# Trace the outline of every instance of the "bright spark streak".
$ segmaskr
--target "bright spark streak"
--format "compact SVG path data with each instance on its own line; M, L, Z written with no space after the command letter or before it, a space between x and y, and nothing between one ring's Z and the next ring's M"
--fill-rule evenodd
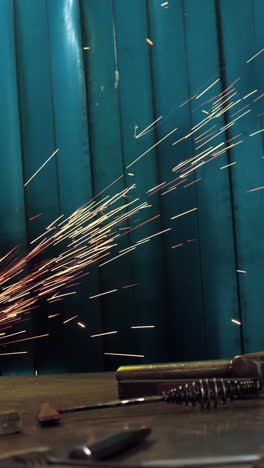
M82 48L85 50L88 50L92 47L87 46Z
M244 96L242 99L246 99L247 98L258 91L256 88L255 90Z
M121 287L125 289L126 288L128 288L133 287L138 285L141 283L137 283L133 284L124 286Z
M20 352L16 352L4 353L0 353L0 356L11 355L28 354L27 353L29 352L25 351L21 352L20 350Z
M154 45L153 41L152 41L148 38L146 38L146 42L151 45Z
M233 319L231 321L236 324L239 325L241 325L241 322L237 320Z
M161 216L160 215L159 213L158 215L157 215L138 225L130 229L130 232L140 227L153 220Z
M167 138L178 129L176 128L174 129L166 135L160 140L147 150L132 162L125 168L127 169L133 165L148 153L163 141Z
M36 336L23 339L13 341L1 344L0 345L0 346L4 346L10 344L16 343L18 342L27 341L35 339L49 336L49 334L44 334L42 335Z
M46 229L48 230L51 226L52 226L60 219L64 216L63 214L61 215L54 220L53 222L48 225Z
M198 208L194 208L192 209L187 211L173 217L170 219L172 220L185 215L196 210L198 210Z
M136 242L138 243L136 244L137 246L149 241L151 239L148 238L146 238L144 239Z
M247 192L251 192L259 190L264 189L264 186L260 186L262 187L255 188L247 191Z
M23 333L27 332L25 331L27 330L23 330L21 331L7 335L6 335L2 337L0 337L0 339L8 338L8 337L16 335Z
M118 291L118 289L114 289L103 293L97 294L99 295L90 296L89 299L97 298L98 297L112 293Z
M134 176L134 174L132 173L128 173L129 176Z
M65 324L78 317L78 315L76 315L64 321L63 320L63 324Z
M134 329L149 328L155 328L155 325L150 325L148 326L132 326L129 328Z
M147 241L152 238L159 235L169 231L171 230L171 228L167 228L169 229L166 229L157 233L156 233L141 240L136 243L141 243L145 241Z
M49 320L51 318L53 318L60 315L61 314L53 314L48 316Z
M180 243L171 247L172 248L176 248L184 245L182 244L184 243Z
M117 258L122 256L130 252L130 251L135 249L135 247L134 247L129 250L125 252L120 254L113 258L99 265L99 267L103 266L108 263L113 261Z
M195 183L196 183L202 179L200 178L197 179L190 183L186 185L184 185L184 188L188 188L187 187L192 185Z
M263 49L258 52L256 54L246 61L246 63L249 63L251 61L260 54L264 51L264 49Z
M164 185L165 184L167 183L165 182L164 182L160 184L156 186L155 186L146 192L147 193L149 193L158 188Z
M218 79L209 86L201 93L197 96L196 95L196 99L198 99L212 87L218 82L221 80L219 79Z
M131 357L137 357L144 358L144 355L139 355L129 354L113 353L104 353L104 355L120 356Z
M236 272L241 273L247 273L247 271L241 270L236 270Z
M183 107L185 105L193 99L194 99L195 95L194 96L190 98L180 105L179 104L179 108Z
M110 331L112 332L107 332L99 334L92 335L90 336L91 338L104 336L106 335L115 334L119 332L117 331Z
M196 137L195 140L199 139L204 135L209 132L211 131L209 130L213 130L217 125L215 123L215 125L211 127L206 131Z
M234 163L231 163L221 167L220 169L223 169L231 166L237 164L237 162L232 162Z
M83 327L81 328L86 328L86 326L81 322L77 322L78 326Z
M208 112L204 110L202 110L202 112L209 115L209 112Z
M30 218L29 217L29 221L31 221L41 216L42 215L44 214L42 213L40 213L36 215Z
M162 6L168 5L169 2L168 1L163 3L160 5Z
M264 131L264 129L262 129L260 130L255 132L249 135L249 136L253 136Z
M257 98L252 101L255 102L262 98L264 95L264 94L261 95L257 97Z
M41 170L55 155L59 150L58 148L57 150L52 153L52 154L42 165L30 178L24 185L25 188L29 183Z
M143 130L137 135L135 135L135 138L139 138L145 134L146 132L147 134L147 130L150 128L162 118L164 116L161 116L153 122L147 127Z
M57 295L52 297L53 299L56 298L56 299L59 298L70 295L78 293L75 291L73 292L66 293L59 295Z
M230 118L234 117L236 115L246 108L249 107L249 104L240 109L230 116Z

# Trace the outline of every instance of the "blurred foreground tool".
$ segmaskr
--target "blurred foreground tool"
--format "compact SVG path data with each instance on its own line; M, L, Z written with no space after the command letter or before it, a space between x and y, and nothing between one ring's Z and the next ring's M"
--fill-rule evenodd
M43 421L41 410L38 416L38 421L40 425L48 425L48 416L50 419L52 425L55 417L59 423L59 414L71 413L85 411L135 405L146 403L152 403L163 402L196 406L196 402L203 408L210 408L211 405L217 407L219 403L225 404L229 400L237 400L247 398L257 398L260 392L263 391L263 380L258 378L248 379L233 379L227 380L213 378L215 379L198 379L184 385L177 384L174 389L164 392L158 396L149 396L137 398L117 400L90 405L86 405L64 408L54 409L46 403L47 411Z
M167 391L179 384L184 385L194 379L215 378L245 378L255 377L262 378L264 375L264 352L259 352L241 355L229 360L216 360L172 363L129 366L123 366L118 369L116 373L116 377L118 384L119 398L132 398L141 396L160 395L163 391Z
M1 411L0 414L0 435L7 435L14 434L22 431L22 421L21 416L18 412L13 410L8 410L10 411Z
M151 429L146 427L138 429L132 430L125 430L97 442L96 442L89 447L85 445L76 447L70 451L69 456L72 459L93 460L104 460L116 455L129 449L135 446L144 441L147 436L151 433Z

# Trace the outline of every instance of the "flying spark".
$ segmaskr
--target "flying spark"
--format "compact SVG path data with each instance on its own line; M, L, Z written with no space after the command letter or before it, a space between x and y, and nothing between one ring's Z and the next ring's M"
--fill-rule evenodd
M252 101L255 102L262 98L263 98L264 94L261 95L257 97L257 98Z
M152 46L153 45L155 44L148 38L146 38L146 42Z
M173 220L179 217L183 216L196 210L198 210L198 208L195 208L191 209L187 211L173 217L171 217L171 220Z
M78 326L80 326L82 328L86 328L86 326L81 322L77 322Z
M220 169L223 169L231 166L237 164L237 162L233 162L233 163L228 164L224 166L220 167Z
M29 221L31 221L41 216L42 215L44 214L42 213L40 213L36 215L30 218L29 217Z
M232 319L231 321L236 324L239 325L241 325L241 322L235 319Z
M21 351L17 352L13 352L5 353L0 353L0 356L11 355L15 355L26 354L29 352L25 351Z
M144 355L129 354L113 353L104 353L104 355L120 356L131 357L135 357L144 358Z
M114 289L109 291L108 291L98 294L99 295L90 296L89 299L91 299L103 296L114 292L118 291L118 289Z
M19 342L32 340L45 337L49 336L49 334L42 334L44 335L40 335L27 338L17 340L5 343L0 344L0 346L4 346L6 345L15 343Z
M125 168L127 169L133 165L147 154L158 145L167 138L178 129L176 128L174 129L166 135L160 140L151 147L138 157Z
M63 324L65 324L73 320L79 316L77 315L74 316L64 321Z
M246 61L246 63L249 63L251 61L264 51L264 49L263 49L258 52L256 54Z
M25 188L29 183L41 170L56 154L59 150L58 148L57 150L52 153L51 155L41 166L30 178L24 185Z
M262 129L260 130L255 132L249 135L249 136L253 136L264 131L264 129Z
M197 96L196 95L196 99L198 99L204 94L212 87L218 82L221 80L219 79L218 79L209 86L201 93Z
M264 189L264 186L260 186L262 187L258 187L247 191L248 192L258 191L259 190Z
M150 325L146 326L132 326L129 328L134 329L140 329L151 328L155 328L155 325Z
M184 188L186 188L196 183L202 179L200 178L197 179L188 184L184 185Z
M122 287L123 289L127 288L134 287L140 284L141 283L133 283L135 284L131 284L123 286Z
M90 336L91 338L104 336L107 335L116 334L119 332L117 331L110 331L112 332L107 332L99 334L92 335Z
M242 99L246 99L247 98L258 91L256 88L255 90L244 96Z

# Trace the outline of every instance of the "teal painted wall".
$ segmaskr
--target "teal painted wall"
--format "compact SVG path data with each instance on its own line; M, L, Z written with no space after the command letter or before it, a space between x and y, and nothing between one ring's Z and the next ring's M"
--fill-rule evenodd
M172 226L170 231L101 269L92 268L89 276L83 279L77 295L48 306L44 301L27 322L28 335L50 332L49 339L6 347L5 351L28 350L27 356L0 356L2 374L90 371L116 369L120 364L230 357L238 353L263 350L263 317L264 289L262 285L263 270L264 224L262 215L264 191L246 192L252 188L264 185L263 132L252 138L248 134L263 128L263 101L252 102L252 111L215 140L217 145L241 133L244 141L190 176L187 183L202 179L187 187L181 186L164 196L159 193L149 196L146 192L153 187L173 178L172 167L194 154L195 139L187 139L174 146L173 142L187 134L205 116L194 98L180 108L182 103L203 90L217 79L221 79L205 96L204 101L221 92L238 78L237 91L241 97L257 88L261 96L263 89L264 53L247 65L246 60L264 47L262 20L264 5L261 0L170 0L163 6L160 0L0 0L0 38L2 46L0 57L0 136L1 158L0 185L0 255L19 243L23 252L46 225L63 213L68 215L123 174L122 178L106 191L111 195L136 182L134 194L151 203L151 207L138 223L160 214L155 220L121 238L118 248L124 248L151 234ZM131 168L132 178L126 166L176 127L177 131ZM61 150L26 188L22 186L57 147ZM121 287L119 294L88 302L88 295ZM141 138L134 138L134 128L143 129L162 115L154 129ZM81 330L74 321L65 326L61 322L74 314L87 324L87 329ZM144 359L104 356L103 352L142 354ZM119 334L92 340L89 335L117 329ZM194 207L199 210L173 221L169 218ZM219 119L222 126L227 124L232 114L231 110ZM131 325L156 325L154 329L134 330ZM121 285L139 283L138 287L123 289ZM53 313L61 314L51 322L47 316ZM224 170L219 168L232 162L237 164ZM234 324L232 318L241 321L241 326ZM236 269L245 270L246 274L237 273ZM145 41L151 37L153 47ZM40 212L42 216L28 221ZM183 243L178 249L170 247ZM14 331L22 329L17 324Z

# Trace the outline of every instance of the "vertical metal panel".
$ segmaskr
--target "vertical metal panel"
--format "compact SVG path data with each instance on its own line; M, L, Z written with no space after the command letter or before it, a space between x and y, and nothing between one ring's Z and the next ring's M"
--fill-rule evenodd
M1 103L0 124L1 163L0 180L0 208L1 230L0 235L1 249L1 257L16 245L21 244L21 248L20 253L23 254L26 244L26 235L23 187L23 171L21 157L20 121L17 86L17 77L15 43L14 30L14 18L13 3L8 0L0 1L0 39L2 45L0 59L0 99ZM31 357L22 356L9 356L5 357L1 356L0 365L1 373L4 375L12 374L12 369L16 369L16 373L21 373L32 372L33 365ZM31 346L15 347L12 345L12 351L21 350L31 350ZM7 352L9 351L1 346L1 352Z
M52 94L51 92L50 77L49 48L45 0L33 3L29 0L23 2L16 0L15 5L16 48L18 67L19 99L21 120L22 144L22 153L25 183L47 159L55 149L55 138L53 124ZM42 233L45 227L58 216L59 206L56 167L56 160L54 159L24 188L26 205L25 214L29 241L31 241ZM48 311L44 301L42 307L33 312L33 323L35 335L52 332L51 338L35 341L34 346L34 352L37 357L36 367L39 372L43 367L59 369L60 367L58 351L55 353L58 341L61 340L60 327L57 327L47 319ZM32 220L29 219L41 213L42 215ZM39 257L38 261L44 259Z
M213 358L222 356L226 357L234 355L241 351L240 342L240 332L230 320L237 316L237 289L235 267L232 215L230 200L230 189L228 175L228 171L220 170L221 166L228 164L224 153L220 158L216 159L198 170L196 175L202 179L195 186L197 191L199 232L200 237L201 267L205 313L207 349L207 354ZM211 0L203 0L198 3L193 0L185 0L185 9L186 39L187 47L189 76L191 92L191 96L202 91L221 76L220 71L221 64L219 58L217 24L215 5ZM191 101L192 121L195 126L203 117L201 103L223 91L221 80L200 98ZM221 134L205 146L218 145L226 140L225 134ZM219 129L225 124L223 118L217 118ZM203 131L207 130L211 125L203 127ZM196 154L203 149L197 149Z
M88 133L85 86L83 59L79 2L70 0L47 0L50 43L52 91L53 91L56 143L60 150L60 155L58 159L58 185L60 196L61 210L66 215L71 213L89 200L92 194L91 166ZM89 303L87 290L90 285L89 279L78 289L78 293L65 302L64 313L65 318L78 314L78 319L88 325L86 329L79 328L75 322L71 322L64 327L64 336L65 346L64 351L65 368L69 371L99 370L102 363L102 351L99 342L91 342L88 335L99 328L101 321L98 307Z
M236 0L229 2L225 0L218 3L221 15L224 60L226 81L230 83L239 77L238 88L241 98L258 87L259 92L247 99L252 111L237 121L230 131L231 137L242 132L244 143L230 150L230 160L238 162L232 170L232 180L237 238L237 263L238 269L248 272L239 274L241 305L241 315L243 330L245 351L252 351L263 349L263 315L262 311L264 298L262 283L263 261L263 236L264 222L261 213L264 197L263 191L248 192L248 190L263 186L263 144L261 134L250 137L249 135L262 128L260 119L258 115L263 110L263 99L254 103L253 100L263 92L261 77L263 77L263 55L248 63L246 63L256 52L255 19L252 6L256 3L246 0L242 3ZM260 15L263 10L263 5L258 4L255 13Z
M160 196L161 202L161 212L163 219L163 228L170 224L173 229L164 243L166 251L167 268L166 272L167 282L167 297L166 310L163 314L164 324L170 344L168 348L169 359L187 359L194 356L193 348L195 351L195 359L206 357L206 349L204 323L204 312L201 280L199 239L197 217L195 212L170 222L171 217L198 206L195 188L191 187L184 189L179 185L176 190ZM184 18L183 2L170 3L169 9L162 8L158 0L154 2L149 1L150 30L151 37L154 43L152 50L154 87L153 92L155 99L156 116L163 116L156 130L158 140L175 127L179 128L172 138L173 143L188 134L192 125L190 105L181 106L190 96L190 90L185 43ZM172 147L171 142L158 148L160 172L160 181L168 182L178 177L172 170L179 162L190 157L192 153L192 144L187 140ZM172 247L178 245L177 249Z
M152 205L138 220L131 224L131 228L147 219L151 218L160 212L159 201L145 193L159 183L159 177L157 163L157 155L155 149L149 153L135 164L130 165L133 161L154 144L154 136L151 132L141 138L135 139L134 134L135 125L140 132L154 120L151 73L149 55L149 45L146 41L148 34L146 3L140 0L125 2L121 0L114 0L114 17L116 32L116 37L118 64L120 79L119 85L123 143L127 184L130 176L136 185L135 194L148 201ZM134 291L134 312L130 322L136 325L156 324L156 329L146 330L139 342L139 352L145 356L145 361L149 362L164 358L163 351L166 346L157 347L157 343L162 343L160 334L161 330L161 319L160 312L164 306L162 300L163 284L165 280L160 273L162 269L162 241L158 238L154 238L135 250L131 255L130 261L137 281L141 284ZM158 218L148 224L132 231L130 237L132 246L137 241L160 231L160 222ZM135 174L132 177L128 173Z
M84 50L90 137L93 168L93 177L94 195L102 193L97 199L99 200L108 195L112 196L125 188L125 181L123 177L123 159L121 135L118 88L119 79L117 71L114 31L112 13L112 2L108 0L99 1L93 0L85 0L82 4L82 17L84 46L89 46L90 50ZM101 333L118 330L118 334L102 337L96 339L103 343L104 352L131 353L132 347L131 334L128 329L131 312L131 304L127 303L128 295L122 286L133 282L129 263L121 259L99 268L99 282L96 288L90 288L88 295L90 296L117 289L115 293L96 299L89 300L93 303L99 303L102 311L102 326L96 333ZM112 252L113 257L118 254L121 249L127 247L128 243L127 236L124 236ZM131 198L122 198L119 202L114 204L113 208L123 205ZM111 358L106 358L105 369L111 368ZM117 234L122 232L117 226ZM121 228L128 225L122 223ZM105 190L110 185L109 189Z

